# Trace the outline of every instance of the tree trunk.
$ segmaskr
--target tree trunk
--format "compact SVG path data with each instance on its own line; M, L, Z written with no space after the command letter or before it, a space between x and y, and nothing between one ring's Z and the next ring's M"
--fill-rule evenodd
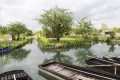
M60 41L60 37L58 35L57 37L57 42L59 42Z
M10 35L12 36L12 41L15 40L15 36L14 35Z
M18 36L17 40L20 40L20 34L18 34Z

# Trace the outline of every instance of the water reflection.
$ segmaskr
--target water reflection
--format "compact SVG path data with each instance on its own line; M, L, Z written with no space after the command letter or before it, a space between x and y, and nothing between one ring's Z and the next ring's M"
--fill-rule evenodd
M51 54L52 52L53 56L50 58L46 58L44 59L44 63L52 61L60 62L72 64L80 65L85 66L86 64L85 65L85 60L90 58L90 56L95 57L95 55L91 52L90 47L91 49L91 45L83 45L80 47L72 48L73 51L74 49L74 51L72 54L70 50L71 50L70 48L62 49L41 49L43 53L44 51L44 55L46 52L47 54ZM68 53L69 54L66 53L67 51Z
M64 53L64 52L70 50L68 49L53 49L55 50L49 49L51 50L47 50L47 52L52 53L54 53L52 57L53 58L45 59L44 62L54 61L57 62L69 63L72 64L72 57ZM45 52L45 51L44 50L44 52Z
M115 49L115 44L111 44L110 49L109 47L109 52L114 52L116 48Z
M92 57L96 57L95 56L90 49L91 47L91 45L85 45L81 47L76 50L74 54L75 54L76 61L75 59L76 63L76 65L86 66L85 60L86 60Z
M4 65L7 64L8 64L14 61L15 61L19 62L23 60L27 57L30 52L30 50L26 50L21 48L22 49L18 49L11 51L13 52L7 53L9 54L1 55L0 57L1 61L0 59L1 63L3 63Z

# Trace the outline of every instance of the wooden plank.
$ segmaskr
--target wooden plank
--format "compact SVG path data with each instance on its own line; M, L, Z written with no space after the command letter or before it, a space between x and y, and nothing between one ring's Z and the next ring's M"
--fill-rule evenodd
M19 73L16 74L18 78L21 77Z
M74 79L77 80L92 80L94 79L87 78L83 76L79 75L76 75Z
M4 77L1 77L1 80L4 80Z
M7 76L5 76L5 80L7 80Z
M26 73L23 72L22 74L25 76L27 76Z
M11 75L8 75L8 80L12 79L11 78Z
M21 73L19 73L21 77L23 77L25 76Z
M104 65L100 64L98 65L89 65L89 67L113 67L111 66L115 67L120 66L120 64L102 64Z
M11 79L14 79L13 74L11 75Z

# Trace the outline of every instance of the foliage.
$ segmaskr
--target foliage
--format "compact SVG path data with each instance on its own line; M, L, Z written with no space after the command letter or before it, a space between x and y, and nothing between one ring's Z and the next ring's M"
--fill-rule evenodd
M49 41L48 40L48 39L44 37L40 37L39 39L38 37L39 46L45 47L48 46Z
M103 23L101 26L101 29L104 30L108 29L107 24Z
M113 30L111 31L116 32L120 32L120 28L115 27L111 29Z
M79 30L79 31L83 38L89 38L91 34L93 29L93 25L89 19L85 18L82 19L77 22L77 27Z
M7 28L4 26L0 26L0 34L6 34L7 32Z
M10 23L8 26L9 35L10 33L12 35L12 39L13 41L16 34L18 37L18 41L20 38L20 34L26 33L27 27L26 29L26 25L20 22L16 22L14 23Z
M27 29L26 32L26 36L32 36L33 34L32 30Z
M62 8L58 8L56 5L56 7L44 12L44 14L42 14L40 19L38 19L39 23L43 24L44 27L48 27L52 32L56 38L58 42L60 40L60 36L61 37L66 33L70 31L72 23L72 16L71 12L70 12L67 10Z
M111 39L114 39L115 37L115 32L111 32L110 35Z

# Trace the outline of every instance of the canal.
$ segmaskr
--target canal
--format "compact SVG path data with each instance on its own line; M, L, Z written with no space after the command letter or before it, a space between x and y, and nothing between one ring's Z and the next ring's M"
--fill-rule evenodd
M105 55L111 55L120 56L120 45L109 44L103 43L99 43L91 45L86 45L74 48L60 49L50 49L44 50L46 49L40 49L36 40L34 40L30 43L25 45L23 48L17 49L9 53L4 55L0 55L0 73L2 73L8 71L19 69L24 70L34 79L32 80L46 80L45 78L38 74L38 69L39 71L38 64L39 64L51 61L55 61L67 63L82 66L86 66L85 61L85 60L90 58L91 57L101 57Z

